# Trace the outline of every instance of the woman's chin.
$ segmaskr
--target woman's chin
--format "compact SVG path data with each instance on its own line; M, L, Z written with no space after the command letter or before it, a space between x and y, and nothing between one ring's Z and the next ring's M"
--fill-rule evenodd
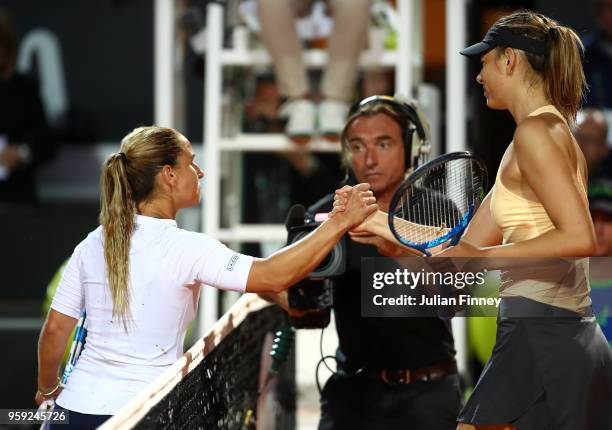
M184 208L189 208L200 205L201 201L201 197L198 193L198 196L193 199L185 204L183 207Z
M486 104L488 108L495 110L500 110L504 109L504 107L489 98L486 99Z

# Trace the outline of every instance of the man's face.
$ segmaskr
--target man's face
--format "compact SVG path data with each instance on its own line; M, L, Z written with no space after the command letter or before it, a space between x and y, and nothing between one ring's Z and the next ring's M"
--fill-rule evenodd
M365 182L370 184L372 190L375 194L392 193L399 185L403 181L406 168L405 163L404 147L400 126L386 114L380 113L372 116L362 116L353 121L347 132L347 142L352 159L352 169L358 182Z

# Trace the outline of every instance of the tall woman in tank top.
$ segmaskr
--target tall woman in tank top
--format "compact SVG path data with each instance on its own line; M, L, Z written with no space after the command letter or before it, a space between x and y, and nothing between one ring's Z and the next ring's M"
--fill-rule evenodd
M575 119L585 88L585 80L581 62L582 43L573 31L544 16L528 11L520 11L498 19L482 41L463 50L461 54L480 58L482 68L476 79L483 88L488 108L510 111L517 125L513 140L504 154L493 189L484 200L460 242L436 255L448 257L546 257L547 264L528 268L512 267L502 271L501 298L495 347L469 400L458 418L460 430L546 430L550 429L579 430L612 429L612 353L592 313L588 279L588 258L595 250L594 228L589 213L586 191L587 171L585 160L568 126ZM381 235L392 240L386 224L386 216L372 216L354 231ZM336 195L334 214L344 210L345 198L340 190Z
M594 252L595 240L586 192L587 171L585 160L568 126L574 120L582 99L585 83L581 62L581 42L573 31L544 16L528 11L520 11L498 19L482 41L463 50L462 55L479 57L483 67L475 80L483 87L488 108L509 110L517 124L513 139L503 157L493 189L485 199L461 241L441 254L450 257L587 257ZM578 258L562 268L561 279L548 282L543 274L526 276L521 270L502 272L501 297L496 346L473 393L459 417L459 429L612 429L612 355L592 314L588 282L588 259Z

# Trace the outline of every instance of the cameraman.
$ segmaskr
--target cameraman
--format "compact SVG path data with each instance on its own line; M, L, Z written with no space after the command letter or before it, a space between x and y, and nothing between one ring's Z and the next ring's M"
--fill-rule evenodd
M377 236L352 236L347 242L347 264L345 273L334 279L333 302L339 345L336 355L338 372L330 378L322 391L320 429L357 429L402 428L436 430L454 429L460 406L459 382L454 358L455 352L450 323L436 318L361 318L360 288L361 257L398 257L409 255L405 250ZM387 211L393 194L404 179L406 171L418 160L419 146L426 143L425 120L421 121L414 106L389 97L375 96L364 100L352 109L342 134L343 151L349 160L349 184L361 182L369 183L381 210ZM331 211L333 202L332 193L309 208L310 215Z

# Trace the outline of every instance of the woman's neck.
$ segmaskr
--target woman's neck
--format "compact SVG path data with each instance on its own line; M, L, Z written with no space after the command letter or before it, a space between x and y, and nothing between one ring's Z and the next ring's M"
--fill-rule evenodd
M177 211L173 209L171 204L168 202L155 200L157 201L142 202L137 205L137 213L141 215L155 218L164 219L175 219Z
M517 95L510 101L508 109L513 117L516 124L520 123L535 110L541 107L552 104L545 95L541 85L535 86L531 87L521 87L518 91L513 94Z

